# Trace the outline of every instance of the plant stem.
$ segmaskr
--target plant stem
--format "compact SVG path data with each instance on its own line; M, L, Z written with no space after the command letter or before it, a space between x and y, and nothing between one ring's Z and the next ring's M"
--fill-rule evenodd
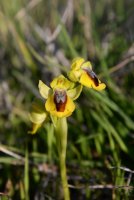
M25 199L28 200L29 200L29 162L28 153L28 149L26 145L25 156L25 163L24 174L24 178L25 192Z
M57 121L55 129L55 133L57 145L59 157L60 167L61 178L63 190L64 192L64 199L66 200L70 200L70 197L68 185L66 169L66 156L67 140L67 133L68 129L67 126L67 122L66 118L58 118Z

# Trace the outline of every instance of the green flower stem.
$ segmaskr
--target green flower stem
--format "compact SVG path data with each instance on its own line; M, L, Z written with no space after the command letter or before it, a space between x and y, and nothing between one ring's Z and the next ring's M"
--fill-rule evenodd
M67 124L67 120L64 116L64 118L58 118L56 124L55 129L55 133L57 145L59 157L60 166L60 170L62 183L64 194L64 199L66 200L70 200L70 197L68 185L66 169L66 155L67 139L67 130L68 132Z

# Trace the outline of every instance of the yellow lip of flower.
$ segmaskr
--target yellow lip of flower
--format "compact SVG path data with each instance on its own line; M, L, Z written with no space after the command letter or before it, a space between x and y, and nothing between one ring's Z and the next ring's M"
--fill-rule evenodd
M73 60L71 67L71 71L70 71L69 75L68 75L71 80L71 81L78 82L87 87L92 88L96 90L101 90L105 89L106 85L100 81L95 73L93 72L91 63L88 61L85 62L83 58L75 58L77 59Z
M51 113L51 114L61 118L62 117L67 117L71 115L75 108L75 104L73 102L71 98L68 98L70 97L66 95L64 98L65 98L65 101L61 102L63 101L59 101L59 103L56 102L55 104L55 100L56 96L55 95L51 95L47 100L45 106L47 111Z
M60 76L54 79L50 84L51 88L50 88L47 86L41 81L39 81L39 91L43 98L47 99L45 105L46 110L52 115L59 117L67 117L71 115L75 108L75 103L74 105L73 100L75 100L79 96L82 89L82 86L80 86L74 87L75 84L74 83L70 81L62 75L60 75Z
M105 89L106 85L104 83L100 83L102 82L98 79L96 77L94 81L93 77L92 79L86 72L82 74L79 81L81 84L89 88L92 88L99 91Z

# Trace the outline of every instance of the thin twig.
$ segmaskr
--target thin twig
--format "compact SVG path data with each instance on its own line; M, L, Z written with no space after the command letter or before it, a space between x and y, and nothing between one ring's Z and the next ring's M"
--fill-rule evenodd
M80 189L88 189L86 188L93 189L134 189L134 187L133 186L119 185L115 185L115 186L110 184L108 185L97 185L83 186L78 186L70 185L69 183L69 188Z
M111 68L109 71L110 74L122 68L130 62L134 61L134 55L131 56L127 58L123 61Z
M134 61L134 55L133 55L129 57L119 63L108 70L108 74L111 74L119 70L124 67L129 63ZM103 77L105 75L101 73L100 72L99 77Z
M25 159L21 156L9 150L2 145L0 145L0 151L10 156L20 160L24 160Z
M127 172L134 173L134 171L128 168L123 166L117 167L118 166L109 167L112 169L116 168L117 169L121 169Z
M132 178L132 173L130 173L127 180L127 184L125 185L129 186Z
M24 18L26 14L27 16L27 11L31 10L41 2L43 0L32 0L32 2L31 0L25 8L24 7L19 10L16 15L15 18L19 20L23 18L23 16Z

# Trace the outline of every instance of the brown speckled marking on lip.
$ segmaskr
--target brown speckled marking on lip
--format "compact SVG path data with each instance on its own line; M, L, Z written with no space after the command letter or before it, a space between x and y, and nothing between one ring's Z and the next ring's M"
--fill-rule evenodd
M87 74L92 80L97 88L98 85L99 87L99 79L98 79L96 74L90 69L89 68L85 68L84 70Z
M65 91L63 90L60 91L56 90L54 94L54 104L55 102L57 112L64 112L67 101L67 96Z

